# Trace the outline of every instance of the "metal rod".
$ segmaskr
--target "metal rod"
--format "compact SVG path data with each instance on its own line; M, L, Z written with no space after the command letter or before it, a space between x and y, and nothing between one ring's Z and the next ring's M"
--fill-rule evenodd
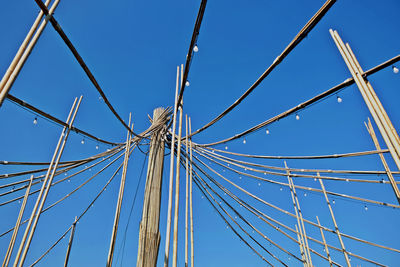
M301 257L303 262L303 266L305 266L306 267L307 265L305 258L305 255L303 249L303 243L301 239L299 229L297 225L295 223L295 228L297 236L298 241L301 254Z
M110 243L106 267L111 267L112 265L116 239L118 229L120 214L124 192L126 177L127 168L129 157L130 144L131 138L131 132L133 129L133 123L131 127L131 112L129 115L129 120L128 124L131 128L130 129L132 130L127 132L125 152L125 154L121 179L118 197L114 220L112 233Z

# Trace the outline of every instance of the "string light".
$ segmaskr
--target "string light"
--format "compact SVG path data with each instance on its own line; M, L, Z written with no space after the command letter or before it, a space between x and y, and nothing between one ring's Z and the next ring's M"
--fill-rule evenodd
M284 190L282 189L284 188L280 187L280 191Z
M335 200L333 199L332 203L335 204Z
M246 144L246 139L243 139L243 144Z
M305 198L307 195L307 193L304 193Z
M392 66L393 73L398 74L399 73L399 69L395 66Z
M364 208L366 212L368 209L368 208L365 204Z
M228 146L225 146L225 150L228 150Z
M37 121L37 117L35 117L33 121L33 124L36 125L37 125L38 119Z
M343 100L342 99L340 96L337 96L337 101L338 103L342 103Z
M84 144L85 142L85 140L83 138L81 141L81 144Z
M300 118L300 117L297 113L296 115L296 120L299 120Z
M96 148L97 151L99 149L99 145L96 145L95 149Z
M186 87L190 86L190 82L187 80L185 84L185 86L188 86Z
M196 44L193 49L194 52L198 52L199 50L198 46L196 45L198 44Z
M270 133L269 129L266 129L266 134L268 135Z

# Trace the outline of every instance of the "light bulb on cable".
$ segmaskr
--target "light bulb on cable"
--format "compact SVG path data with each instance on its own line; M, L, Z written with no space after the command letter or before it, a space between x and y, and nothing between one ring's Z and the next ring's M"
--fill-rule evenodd
M268 135L270 133L269 129L266 129L266 134Z
M81 141L81 144L84 144L85 142L85 140L83 138Z
M368 208L365 204L364 208L366 212L368 209Z
M399 69L395 66L392 66L393 73L398 74L399 73Z
M343 100L342 99L340 96L337 96L337 101L338 103L342 103Z
M33 121L33 124L36 125L37 125L38 119L37 121L37 117L35 117Z
M246 144L246 139L243 139L243 144Z
M190 86L190 82L188 80L185 82L185 86L188 86L186 87Z
M296 120L299 120L300 118L300 117L297 113L296 115Z
M228 146L225 146L225 150L228 150Z
M99 149L99 145L96 145L95 149L96 148L97 151Z
M196 45L198 44L196 44L193 49L194 52L198 52L199 50L198 46Z

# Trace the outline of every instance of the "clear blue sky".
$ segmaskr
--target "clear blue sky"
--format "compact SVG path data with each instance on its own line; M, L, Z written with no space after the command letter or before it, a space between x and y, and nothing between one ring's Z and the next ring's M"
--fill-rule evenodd
M136 133L145 130L150 124L147 117L155 107L173 106L176 66L184 62L200 1L64 1L59 4L55 16L91 70L119 114L126 120L132 111ZM350 74L328 32L330 28L336 29L345 42L349 42L365 71L399 54L399 19L400 3L395 0L375 1L369 0L337 1L337 2L308 36L241 105L222 120L193 139L197 143L207 143L229 137L294 106L344 81ZM320 1L208 1L198 41L199 52L194 55L189 76L190 86L186 88L184 96L184 112L192 117L192 128L197 129L212 119L233 102L260 76L324 2ZM74 97L83 95L83 101L74 125L107 140L121 142L125 141L126 131L108 109L62 40L49 23L11 90L12 94L65 121ZM363 123L370 115L357 88L354 84L337 94L344 100L339 104L333 96L299 113L300 121L291 116L269 126L270 134L266 135L264 129L247 137L246 144L239 140L228 143L229 151L271 155L318 155L373 150L374 146ZM0 110L0 160L17 161L49 161L54 150L61 128L41 118L36 126L32 122L36 116L6 100ZM263 262L230 231L196 188L194 192L195 220L195 265L200 266L265 266ZM70 259L70 266L104 266L106 261L119 183L120 174L78 225ZM368 212L364 208L364 203L347 201L336 198L334 208L340 229L344 232L374 242L400 249L399 210L368 205ZM31 263L44 252L86 207L115 170L114 166L41 218L26 263ZM124 232L144 158L143 154L136 150L131 156L113 266L131 266L136 264L138 233L144 185L143 177L127 233L122 265L120 253ZM35 2L31 1L5 1L0 11L0 74L5 72L38 12ZM400 125L399 93L400 75L387 68L369 78L397 130ZM373 170L384 169L377 155L362 158L310 161L288 161L289 167ZM325 182L329 190L397 204L390 185L369 185L333 182ZM293 212L289 191L266 183L259 187L256 181L232 175L228 178L268 201ZM62 160L73 160L87 157L109 148L88 139L81 145L82 136L71 133ZM299 192L304 217L314 221L317 214L323 224L333 228L325 203L320 194L306 194ZM390 266L398 265L400 255L344 239L349 250ZM165 159L160 228L161 234L159 267L163 259L169 165L169 155ZM73 189L87 178L88 172L52 188L46 203L50 204ZM20 203L15 203L0 207L0 233L15 225ZM254 217L249 219L275 241L299 256L299 247ZM42 261L40 266L59 266L63 263L67 242L66 238ZM293 227L296 221L246 198L266 213ZM179 266L184 266L183 234L184 218L182 212L180 239ZM278 250L270 249L290 266L302 266ZM23 168L0 165L0 174L17 172ZM0 239L1 258L10 238L9 234ZM339 246L336 236L327 233L327 239L333 245ZM333 258L341 264L345 264L343 256L332 251ZM28 217L36 197L31 197L24 218ZM263 163L283 167L283 161L270 160ZM296 180L298 184L319 187L315 182ZM352 258L352 265L370 266L365 262ZM319 232L307 227L311 236L320 239ZM326 266L317 257L313 257L314 266ZM1 202L22 194L15 193L1 198ZM322 247L312 243L313 248L323 254ZM387 155L391 170L397 169ZM286 178L268 177L282 182ZM15 180L3 179L2 184Z

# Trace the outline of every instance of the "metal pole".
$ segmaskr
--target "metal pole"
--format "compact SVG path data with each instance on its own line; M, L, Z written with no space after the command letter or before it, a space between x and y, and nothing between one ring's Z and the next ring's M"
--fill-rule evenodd
M179 65L177 68L176 86L175 95L175 104L173 118L172 136L171 140L170 157L170 170L169 185L169 189L167 219L166 237L165 246L164 267L168 267L169 260L170 238L171 226L172 204L173 186L174 164L174 159L175 141L176 119L177 101L179 86Z
M337 235L341 245L342 251L344 255L346 260L347 266L351 267L350 261L342 239L341 236L339 229L337 225L333 211L327 195L326 192L324 185L321 179L319 177L319 181L325 197L331 216L333 223L334 223L335 231ZM317 173L317 176L319 176L319 173Z
M71 232L67 249L66 256L64 264L64 267L67 267L68 265L69 258L71 250L73 240L76 226L77 222L77 217L75 217L75 220L73 224L72 223L72 227Z
M303 249L303 245L300 235L298 226L295 223L295 228L299 245L300 250L303 263L303 266L307 267L307 263L305 259L305 255Z
M7 250L5 258L3 262L2 267L4 267L8 266L12 253L18 233L21 222L29 195L34 176L35 175L31 175L29 183L25 193L23 201L20 210L15 227L14 228L12 236Z
M116 238L118 229L120 214L124 192L126 177L127 168L129 157L130 146L131 136L131 132L133 129L133 123L131 127L131 112L129 115L129 120L128 125L130 128L132 130L127 132L125 151L122 174L120 184L119 192L118 197L113 226L108 255L107 262L106 266L108 267L112 266L112 263L115 245Z

